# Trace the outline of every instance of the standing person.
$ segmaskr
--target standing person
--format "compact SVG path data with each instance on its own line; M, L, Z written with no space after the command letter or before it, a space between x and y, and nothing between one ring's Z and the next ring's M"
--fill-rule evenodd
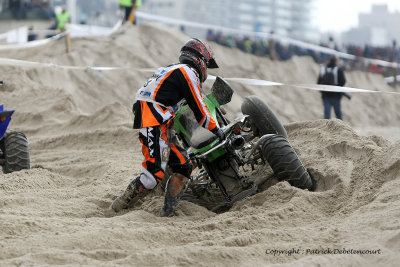
M317 83L320 84L327 85L344 86L346 81L343 69L338 67L337 60L336 56L331 56L327 65L322 67L319 75ZM343 120L343 117L341 109L341 100L342 96L344 96L351 100L350 95L340 92L329 92L321 91L324 108L324 119L331 119L331 108L333 107L337 119Z
M29 27L28 36L28 42L31 41L37 40L38 39L38 35L34 32L34 27L32 26Z
M56 18L57 24L57 30L61 31L65 31L65 28L66 24L70 22L70 14L67 10L66 6L62 6L61 13L57 14Z
M209 130L222 140L226 135L217 125L203 101L201 90L202 83L207 79L207 68L218 68L212 51L208 44L198 39L190 39L181 48L179 60L180 64L171 65L167 67L159 68L156 72L137 92L133 109L135 115L133 128L139 129L139 139L142 144L142 151L144 158L141 169L141 174L130 183L123 194L112 203L111 208L116 212L126 208L155 187L164 177L167 165L171 168L173 173L166 184L165 202L160 216L171 216L176 215L175 211L179 198L192 171L193 166L186 152L178 143L173 129L174 116L179 104L185 101L193 112L199 125Z
M134 13L135 11L135 10L141 6L142 1L140 0L119 0L119 2L120 8L124 10L124 15L123 22L125 22L129 20L131 16L132 15L133 15L132 23L135 24L136 24L136 19L134 15L135 14L132 14L132 9Z

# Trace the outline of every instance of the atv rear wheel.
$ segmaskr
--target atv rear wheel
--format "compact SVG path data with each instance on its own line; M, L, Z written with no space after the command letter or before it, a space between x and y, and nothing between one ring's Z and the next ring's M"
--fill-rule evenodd
M253 95L245 98L241 106L242 113L250 116L250 120L253 128L254 126L258 131L257 136L262 136L266 134L275 134L280 135L287 138L287 133L285 129L279 120L275 115L264 102L257 96Z
M12 172L30 168L30 164L29 149L28 142L26 136L21 132L16 131L12 131L6 133L3 138L1 147L2 151L3 163L3 173L10 173Z
M307 189L311 191L315 190L315 183L295 152L293 148L290 144L287 139L282 136L276 135L272 135L264 140L262 144L262 153L264 158L270 165L274 173L279 181L287 181L293 186L303 189Z

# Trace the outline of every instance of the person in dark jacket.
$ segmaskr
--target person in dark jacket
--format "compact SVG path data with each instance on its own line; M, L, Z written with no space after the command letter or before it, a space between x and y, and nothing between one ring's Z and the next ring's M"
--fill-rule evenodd
M141 168L141 174L130 183L124 193L112 203L111 208L116 212L124 209L151 190L164 179L166 167L170 167L173 173L166 184L166 191L164 205L160 216L173 216L180 196L191 174L193 166L185 150L179 144L174 134L173 125L175 113L181 103L185 101L193 112L198 124L213 133L222 140L225 135L211 115L203 100L201 93L201 85L207 78L207 68L218 68L211 49L208 44L198 39L191 39L182 46L179 59L180 63L160 68L152 76L137 92L133 109L135 115L133 128L139 129L139 139L142 144L142 151L144 158Z
M338 67L337 59L335 56L331 56L328 63L326 66L322 66L317 82L318 84L340 86L344 86L346 82L344 72L342 68ZM343 117L341 109L341 98L344 96L351 100L350 95L342 92L335 92L321 91L324 108L324 119L331 119L331 110L333 106L333 108L337 119L343 120Z

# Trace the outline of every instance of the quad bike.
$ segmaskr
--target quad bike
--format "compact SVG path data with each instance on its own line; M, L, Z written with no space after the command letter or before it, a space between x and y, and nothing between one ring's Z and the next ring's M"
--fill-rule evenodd
M4 110L4 105L0 104L0 164L2 167L4 173L10 173L12 172L30 168L30 162L28 142L26 136L22 132L14 131L7 131L7 128L10 122L12 114L14 113L14 110L9 110L11 111Z
M174 128L180 141L188 150L189 155L195 167L190 181L185 192L180 198L206 207L215 212L222 212L228 210L235 202L257 193L261 181L256 181L248 176L255 165L263 165L268 163L272 169L275 177L280 181L287 181L293 186L311 191L315 189L315 183L310 174L303 165L287 138L286 130L274 114L262 100L256 96L247 96L240 107L244 115L231 121L227 119L221 106L230 103L234 90L223 78L217 77L211 89L211 93L204 97L204 102L215 120L224 132L226 136L224 140L219 140L214 134L198 125L195 121L194 115L187 105L181 106L176 113Z

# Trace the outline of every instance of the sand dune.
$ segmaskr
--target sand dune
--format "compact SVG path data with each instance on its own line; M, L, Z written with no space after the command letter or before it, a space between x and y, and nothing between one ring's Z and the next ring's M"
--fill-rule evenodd
M32 169L8 174L0 174L0 265L88 265L181 266L396 266L400 260L400 128L399 97L381 94L352 94L352 100L343 99L344 120L322 120L322 104L318 92L285 87L257 87L231 83L236 90L232 102L225 108L232 114L239 112L242 99L247 95L256 94L263 98L285 125L290 141L306 167L310 169L318 183L316 193L293 188L285 182L263 187L264 191L235 205L228 213L216 214L194 204L183 201L180 207L181 217L158 218L163 199L161 188L148 196L134 208L117 214L107 209L112 201L139 172L142 157L136 131L132 130L131 105L137 90L150 74L141 70L177 62L179 48L188 37L174 29L155 24L146 24L139 27L125 26L110 37L72 39L73 52L66 56L63 40L43 47L20 51L1 52L0 57L5 57L65 65L94 66L122 66L128 69L107 72L68 70L49 68L0 67L5 86L0 87L0 102L17 111L13 116L11 127L25 132L30 142ZM286 63L273 62L212 44L220 69L209 73L226 77L239 77L263 79L286 83L315 83L318 67L310 58L294 58ZM380 75L347 71L348 86L383 91L392 91ZM342 250L379 250L380 254L366 255L346 253ZM252 173L255 178L273 174L267 166ZM339 250L337 254L320 252L328 249ZM206 81L205 90L209 89L213 82ZM291 248L299 251L288 255Z

